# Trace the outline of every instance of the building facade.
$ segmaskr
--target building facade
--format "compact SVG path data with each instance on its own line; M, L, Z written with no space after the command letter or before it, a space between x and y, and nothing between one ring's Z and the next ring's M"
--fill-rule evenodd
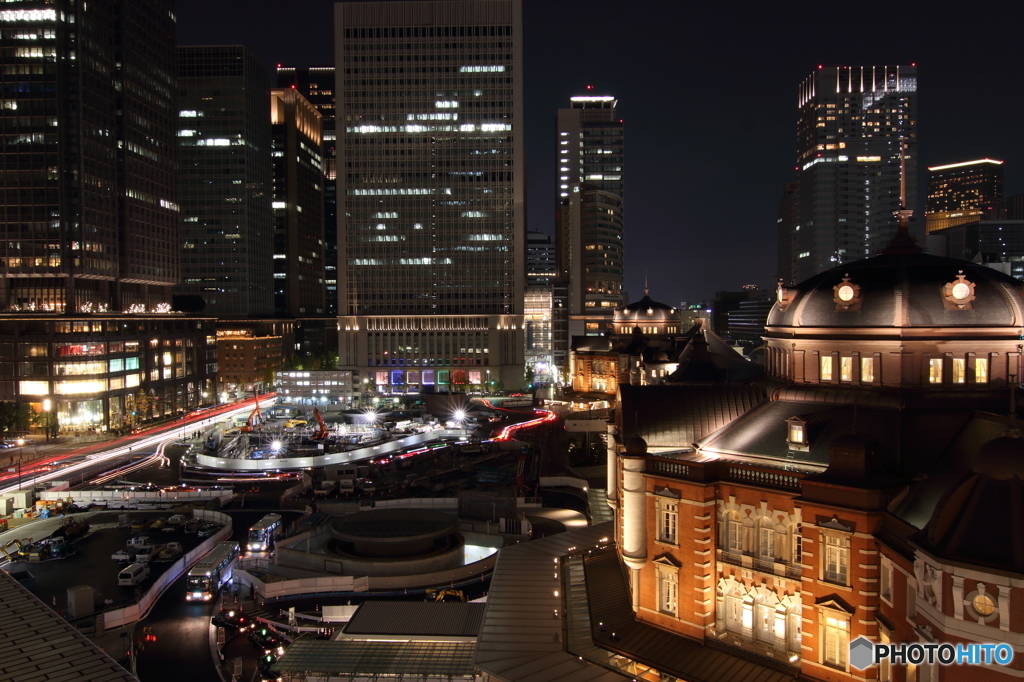
M613 311L625 303L623 285L624 125L617 112L617 101L614 96L587 95L570 97L570 107L557 110L555 152L558 166L556 200L556 241L559 276L568 279L570 288L569 309L570 335L599 334L610 329Z
M337 404L349 401L358 396L359 387L353 380L353 372L345 370L296 370L278 372L276 378L279 401L286 404L306 405L327 404Z
M917 66L821 66L798 86L798 104L796 172L796 212L788 235L780 234L779 249L791 249L792 271L777 274L787 282L796 282L838 265L868 257L884 247L895 234L891 212L901 206L900 178L906 175L906 205L913 210L916 204L917 132Z
M323 214L325 286L325 303L327 315L334 317L338 316L337 291L337 196L336 190L337 158L335 116L335 66L316 66L305 68L278 66L277 68L277 85L281 88L294 87L320 112L323 142L322 149L324 176L324 205Z
M695 380L673 386L621 387L609 467L609 503L615 512L617 549L627 568L634 618L687 638L745 652L776 670L811 680L875 679L889 682L1017 679L1024 667L1016 658L1006 666L943 666L921 662L886 663L861 670L850 664L850 644L861 636L880 643L1024 643L1024 622L1018 609L1024 566L1015 537L994 527L1015 528L1024 518L1007 503L1020 489L1024 454L1007 390L1020 376L1019 330L1024 303L1019 281L976 263L925 254L905 243L876 257L844 265L780 290L766 326L767 377L740 385ZM662 661L646 659L645 663L663 671Z
M415 392L429 377L476 378L511 388L523 385L523 302L525 262L521 6L519 0L478 0L461 2L422 2L340 3L336 5L336 101L345 118L338 121L338 157L345 160L337 181L339 204L339 368L377 368L393 387Z
M5 169L0 181L5 200L0 208L0 399L30 404L36 412L50 411L61 429L123 429L143 419L183 412L211 401L217 367L212 319L172 315L172 289L179 279L179 192L177 180L175 32L174 3L158 1L143 3L113 1L92 5L62 1L1 10L4 98L0 118L6 133L0 147Z
M925 213L925 230L926 234L945 228L986 218L999 218L1003 200L1003 161L986 159L929 167L928 190Z
M205 313L223 317L267 316L274 312L273 242L271 129L267 106L270 96L270 72L242 46L191 46L178 48L178 133L181 197L181 282L175 293L200 296L206 301Z
M927 245L930 253L983 263L1019 279L1024 279L1024 220L990 220L980 219L933 231L927 235Z
M144 4L108 2L90 12L67 1L6 11L3 18L5 99L0 114L6 128L2 152L7 170L0 184L5 193L0 251L4 275L0 280L0 310L7 312L41 311L65 313L168 311L172 287L178 279L177 234L179 217L173 109L175 92L174 48L175 20L171 1Z
M326 314L325 291L325 241L323 232L324 182L321 123L321 114L294 88L272 89L271 96L274 234L274 292L275 314L284 317L300 317Z
M217 389L222 401L241 399L255 391L262 392L268 390L274 382L273 375L282 363L284 339L281 335L268 334L263 330L250 327L235 328L223 325L216 330L216 338L219 364L218 385Z

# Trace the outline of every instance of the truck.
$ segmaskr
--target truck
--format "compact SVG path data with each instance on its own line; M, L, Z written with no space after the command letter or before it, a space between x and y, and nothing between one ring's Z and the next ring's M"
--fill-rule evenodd
M331 494L336 488L336 481L328 480L320 482L315 490L315 495L325 497Z
M134 548L124 548L119 550L111 555L111 559L123 563L129 563L134 561L136 554Z
M354 480L350 479L342 479L338 481L338 486L339 492L347 494L351 493L355 491L355 484Z
M159 552L153 560L156 562L167 562L175 560L182 555L183 551L182 545L177 542L170 542Z
M376 490L375 486L371 480L366 478L361 478L356 481L356 488L360 491L366 493L372 493Z

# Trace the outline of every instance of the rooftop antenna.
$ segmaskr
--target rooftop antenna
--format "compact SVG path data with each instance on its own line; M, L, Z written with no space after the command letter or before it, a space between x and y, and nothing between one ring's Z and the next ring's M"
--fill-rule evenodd
M921 253L922 249L910 234L908 224L914 210L907 208L906 143L905 139L900 139L900 191L901 207L893 213L898 221L898 225L896 234L887 247L879 252L880 255Z
M645 297L649 296L648 272L645 269L645 282L644 289Z

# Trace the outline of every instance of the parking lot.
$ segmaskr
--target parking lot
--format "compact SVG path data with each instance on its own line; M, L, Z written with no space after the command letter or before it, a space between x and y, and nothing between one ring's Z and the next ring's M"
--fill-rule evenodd
M138 531L117 527L119 515L125 512L105 512L89 516L90 532L74 543L78 553L65 559L41 562L19 562L3 567L10 572L27 569L35 576L36 584L34 592L40 599L62 611L67 608L67 588L86 584L95 590L97 611L124 606L134 602L174 561L156 563L155 557L150 564L150 576L136 587L121 587L117 585L117 574L127 565L111 559L111 555L123 548ZM196 534L183 532L182 527L172 532L146 531L153 539L154 551L158 552L167 542L179 542L185 554L205 540ZM129 518L168 519L173 512L130 512Z

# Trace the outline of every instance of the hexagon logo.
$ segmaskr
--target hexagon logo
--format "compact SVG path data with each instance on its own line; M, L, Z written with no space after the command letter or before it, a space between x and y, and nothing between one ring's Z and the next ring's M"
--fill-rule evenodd
M874 664L874 644L866 638L862 636L849 643L849 662L851 666L859 670L863 670Z

